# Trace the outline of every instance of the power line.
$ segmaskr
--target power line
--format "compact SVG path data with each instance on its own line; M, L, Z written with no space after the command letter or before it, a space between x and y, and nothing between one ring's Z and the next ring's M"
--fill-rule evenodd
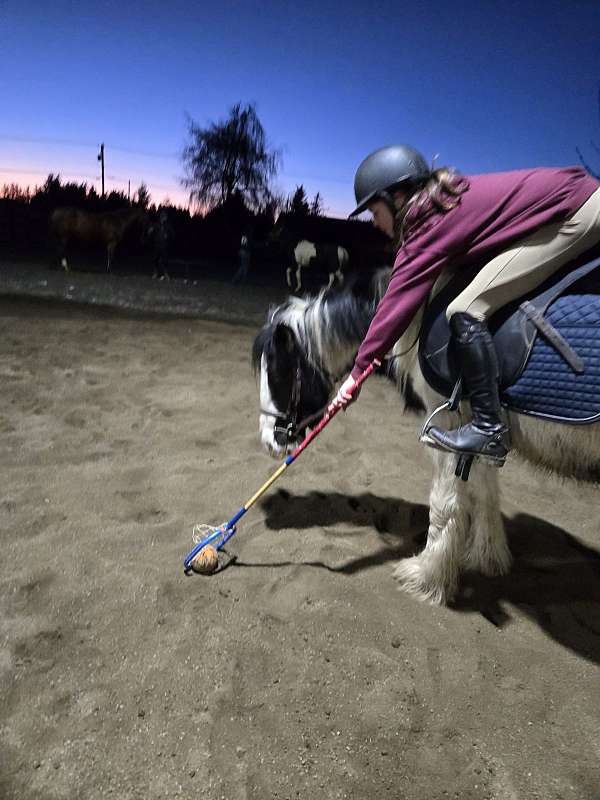
M27 143L43 144L50 143L79 148L96 148L100 145L95 143L47 137L21 137L8 134L0 134L0 140ZM182 154L141 150L134 148L105 143L106 148L117 151L145 157L172 160L180 160ZM294 180L305 181L309 180L348 185L349 180L341 178L322 175L290 173L283 171L280 176Z
M19 169L0 167L0 173L15 174L21 174L45 176L47 177L50 174L59 174L52 170L38 171L40 170ZM60 174L71 177L80 178L82 177L94 180L100 180L99 176L82 173L64 172L61 171Z
M35 170L7 168L0 166L0 174L14 174L19 175L23 174L35 176L42 176L46 177L50 174L58 175L73 178L84 178L96 181L101 181L100 176L81 173L48 170L43 171ZM151 190L159 189L165 191L180 191L183 187L179 187L175 184L168 185L146 180L133 178L134 182L146 183ZM107 175L107 179L115 183L126 185L131 179L113 175Z
M15 136L7 134L0 134L0 140L22 143L47 144L56 144L79 148L94 148L99 147L97 143L86 142L48 137L29 137ZM170 153L140 150L108 143L105 147L118 151L155 158L166 159L180 159L180 153Z
M0 140L17 142L22 143L32 143L39 144L52 143L81 148L95 147L98 145L87 142L78 142L73 140L44 137L29 137L15 136L8 134L0 134Z
M177 153L162 153L150 151L140 150L114 145L108 145L110 149L133 154L162 159L179 160L181 155Z

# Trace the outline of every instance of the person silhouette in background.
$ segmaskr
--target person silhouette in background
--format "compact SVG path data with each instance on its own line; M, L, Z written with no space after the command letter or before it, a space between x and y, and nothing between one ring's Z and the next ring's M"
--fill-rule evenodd
M154 271L153 278L157 278L160 273L160 280L171 280L168 272L169 258L169 244L172 237L172 229L169 223L167 210L163 207L159 213L157 222L153 227Z
M251 263L251 253L250 238L246 230L241 237L240 246L238 253L238 268L232 279L232 283L244 283L247 279Z

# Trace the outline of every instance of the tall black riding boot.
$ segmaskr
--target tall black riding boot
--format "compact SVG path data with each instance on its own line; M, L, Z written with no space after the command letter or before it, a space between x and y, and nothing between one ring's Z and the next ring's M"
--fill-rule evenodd
M450 324L452 335L451 346L458 359L464 389L470 400L472 415L472 422L448 432L434 426L428 429L428 435L439 448L460 454L485 457L502 466L511 445L508 426L502 421L498 382L499 373L497 357L492 338L485 322L476 319L465 313L458 313L451 316Z

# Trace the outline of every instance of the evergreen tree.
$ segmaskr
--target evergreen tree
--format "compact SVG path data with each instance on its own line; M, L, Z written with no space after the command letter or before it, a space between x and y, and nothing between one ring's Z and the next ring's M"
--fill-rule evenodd
M317 192L310 206L310 214L314 216L323 216L324 210L321 196L319 192Z
M310 212L310 208L304 187L302 184L297 186L295 192L290 196L287 207L287 212L295 216L300 217L308 216Z

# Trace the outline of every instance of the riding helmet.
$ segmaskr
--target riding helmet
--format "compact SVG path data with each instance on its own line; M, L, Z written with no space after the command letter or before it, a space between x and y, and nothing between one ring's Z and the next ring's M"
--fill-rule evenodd
M363 212L371 201L378 198L384 199L387 203L392 203L391 196L389 192L395 185L408 181L417 183L428 178L430 174L430 170L424 158L417 150L407 145L392 145L378 149L365 158L358 168L355 176L354 189L357 206L348 217L353 217Z

